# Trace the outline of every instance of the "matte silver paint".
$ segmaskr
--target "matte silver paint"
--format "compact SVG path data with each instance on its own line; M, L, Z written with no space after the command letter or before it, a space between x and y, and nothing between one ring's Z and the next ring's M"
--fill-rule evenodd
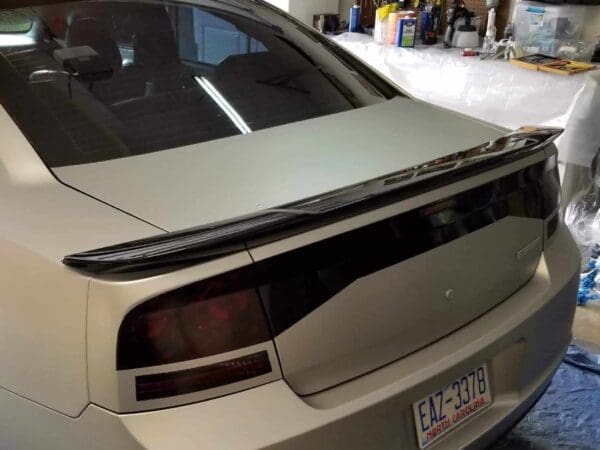
M397 98L387 102L343 113L182 148L90 164L58 168L53 171L63 182L135 215L165 230L174 231L230 219L304 199L415 166L501 137L505 132L406 98ZM436 123L436 133L418 132L425 123Z
M284 377L299 395L309 395L366 373L413 352L448 334L481 315L505 299L528 281L534 273L542 251L541 239L536 240L537 246L519 261L514 260L517 250L543 235L543 220L509 217L447 244L358 280L309 315L275 338ZM456 291L453 301L448 301L445 296L447 286L453 286Z
M142 449L159 450L163 449L196 450L207 448L245 449L250 448L295 449L304 448L359 449L372 448L413 450L417 448L411 413L412 403L483 362L490 364L494 386L494 405L439 442L432 449L483 448L520 417L543 391L561 360L571 336L570 327L575 308L574 295L578 284L579 253L565 227L561 225L546 247L535 274L529 283L497 307L453 334L423 349L369 374L310 397L298 397L283 380L217 399L177 408L170 408L138 414L114 414L97 405L90 405L76 421L0 389L0 432L7 447L16 450L59 448L66 450ZM30 426L33 416L37 426Z

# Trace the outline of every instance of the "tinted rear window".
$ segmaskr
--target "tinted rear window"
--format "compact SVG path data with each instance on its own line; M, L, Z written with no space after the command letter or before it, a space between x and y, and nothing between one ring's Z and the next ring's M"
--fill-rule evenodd
M157 1L97 1L68 3L3 11L0 27L0 101L48 165L54 167L94 162L176 148L350 110L382 101L398 93L361 64L337 50L325 39L267 7L249 1L202 1L203 6Z

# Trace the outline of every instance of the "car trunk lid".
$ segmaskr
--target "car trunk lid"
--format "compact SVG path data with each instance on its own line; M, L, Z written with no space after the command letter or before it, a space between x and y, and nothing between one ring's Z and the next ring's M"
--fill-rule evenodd
M421 164L499 138L504 132L491 127L406 98L399 98L376 105L238 136L175 149L93 163L54 168L53 172L63 183L168 231L175 231L231 219L315 196ZM435 129L428 129L426 123L435 123Z
M488 182L463 181L475 185L460 193L444 196L442 188L436 191L437 198L415 207L418 197L392 205L382 220L376 211L349 221L364 224L348 230L334 231L340 224L250 249L256 268L260 294L272 327L283 373L290 386L300 395L312 394L366 373L402 357L439 339L477 318L501 302L528 281L536 269L543 247L543 222L542 161L493 179L493 172L486 175Z

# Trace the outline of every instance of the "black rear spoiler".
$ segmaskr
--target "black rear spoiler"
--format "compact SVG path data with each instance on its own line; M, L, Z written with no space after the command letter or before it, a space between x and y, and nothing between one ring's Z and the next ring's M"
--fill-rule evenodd
M265 210L255 214L191 229L163 234L153 237L67 256L63 260L64 265L94 274L132 272L195 263L245 250L251 242L263 243L279 239L286 235L293 234L398 201L436 188L530 155L545 148L553 142L564 130L555 128L524 128L491 142L404 170L274 209Z

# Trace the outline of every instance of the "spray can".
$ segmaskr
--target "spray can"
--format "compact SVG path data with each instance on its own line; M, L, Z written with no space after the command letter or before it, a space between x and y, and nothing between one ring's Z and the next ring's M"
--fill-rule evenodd
M349 30L351 32L360 32L360 17L361 9L359 4L359 0L356 0L353 6L350 11Z
M426 35L429 29L431 20L431 16L429 12L425 10L424 9L421 13L421 25L420 36L423 43L426 39Z
M488 15L488 20L486 32L484 39L483 51L487 52L490 51L496 39L496 28L495 23L496 17L496 13L494 8L490 8Z
M496 13L494 8L490 8L488 15L487 32L489 34L495 33L496 27L495 28ZM493 37L495 40L495 35Z

